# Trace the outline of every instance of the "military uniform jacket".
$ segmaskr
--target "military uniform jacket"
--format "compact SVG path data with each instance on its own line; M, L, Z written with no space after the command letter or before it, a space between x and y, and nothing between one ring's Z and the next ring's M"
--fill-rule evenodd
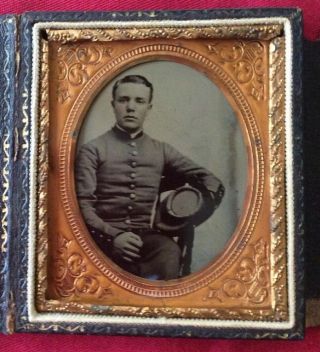
M113 129L81 147L76 160L76 186L79 205L86 224L113 237L122 232L138 229L147 229L151 227L151 215L157 199L162 178L165 177L177 183L177 179L182 184L187 182L196 187L200 186L215 194L222 183L210 172L183 155L167 143L160 142L141 132L133 139L125 132L115 127Z

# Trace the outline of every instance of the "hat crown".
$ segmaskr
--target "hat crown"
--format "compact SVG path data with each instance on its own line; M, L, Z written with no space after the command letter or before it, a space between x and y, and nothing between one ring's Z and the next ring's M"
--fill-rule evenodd
M172 192L168 198L166 205L167 210L169 214L175 217L180 218L186 218L192 216L199 211L202 204L202 197L200 192L196 189L189 186L184 186Z

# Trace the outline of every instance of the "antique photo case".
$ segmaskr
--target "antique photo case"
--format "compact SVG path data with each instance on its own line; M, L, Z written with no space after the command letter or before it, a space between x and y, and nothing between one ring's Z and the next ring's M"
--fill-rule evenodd
M302 213L300 103L300 12L296 10L257 9L167 12L26 14L22 19L21 83L21 117L15 128L26 150L19 153L17 171L21 179L19 203L27 196L26 211L16 215L18 224L20 261L16 269L19 281L15 327L16 331L44 331L165 336L248 338L301 338L303 334L303 316Z

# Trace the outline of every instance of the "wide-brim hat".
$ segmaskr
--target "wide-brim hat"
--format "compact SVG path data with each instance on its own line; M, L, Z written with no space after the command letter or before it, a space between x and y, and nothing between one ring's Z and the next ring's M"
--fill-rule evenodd
M154 227L163 231L170 232L176 236L176 232L185 228L188 226L192 225L192 219L204 208L204 201L202 193L197 189L189 185L185 185L174 190L167 191L159 197L159 200L156 208L154 222Z

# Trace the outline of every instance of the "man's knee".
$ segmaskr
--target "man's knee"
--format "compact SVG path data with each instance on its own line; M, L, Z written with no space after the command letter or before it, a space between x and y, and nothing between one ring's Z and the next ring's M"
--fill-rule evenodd
M180 248L177 243L170 238L167 238L167 240L163 242L162 247L161 245L159 256L161 256L160 260L159 270L160 278L164 280L176 279L179 275L180 264L181 260L181 252Z
M145 244L146 256L149 258L145 258L146 260L143 266L145 271L151 274L156 274L158 277L158 279L165 280L175 279L178 278L179 274L181 258L181 251L179 245L171 238L165 236L159 235L155 235L149 237Z
M165 236L165 240L161 242L161 245L159 246L159 250L169 254L175 257L180 257L181 255L181 250L178 244L173 239L166 237Z

